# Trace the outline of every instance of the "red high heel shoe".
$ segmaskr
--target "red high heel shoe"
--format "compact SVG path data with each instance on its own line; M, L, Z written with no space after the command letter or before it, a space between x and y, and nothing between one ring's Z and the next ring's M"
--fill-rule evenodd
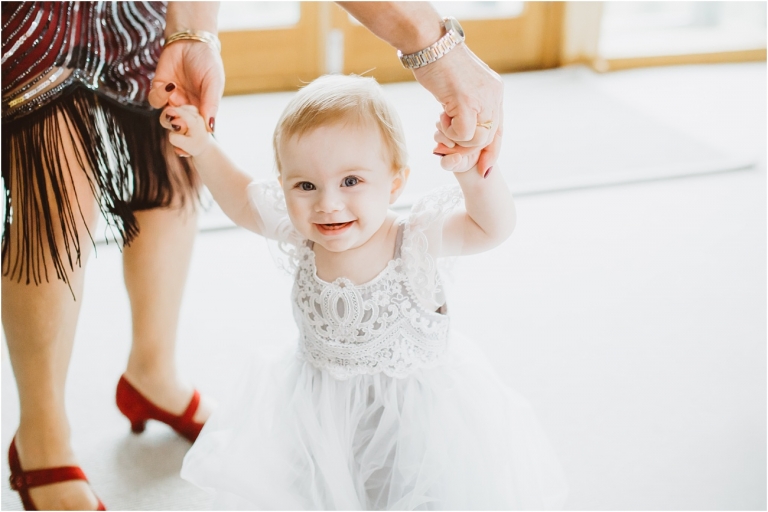
M11 489L18 492L21 498L23 506L25 510L38 510L33 502L29 493L30 488L42 486L74 480L83 480L87 482L87 478L81 468L77 466L65 466L26 471L22 470L15 445L15 436L10 446L8 455L10 470L10 485ZM102 511L106 510L105 506L97 496L98 504L97 510Z
M179 416L175 416L153 404L126 380L122 375L117 385L116 402L119 409L131 422L131 430L138 435L145 430L147 420L157 420L170 426L178 433L193 443L205 424L192 421L200 402L200 393L195 389L192 399L184 412Z

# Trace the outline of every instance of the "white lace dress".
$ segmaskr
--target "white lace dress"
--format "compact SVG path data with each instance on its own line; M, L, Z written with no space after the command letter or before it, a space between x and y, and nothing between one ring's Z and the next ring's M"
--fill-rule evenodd
M433 254L445 215L462 201L459 187L442 189L421 200L400 224L394 257L376 278L359 286L342 277L329 284L317 277L311 245L291 227L279 186L260 183L250 185L251 200L263 219L265 234L279 241L295 279L292 295L293 311L300 333L298 344L282 356L258 359L247 373L243 387L213 414L183 461L182 477L217 494L215 508L254 509L370 509L381 510L432 509L558 509L565 501L566 487L559 465L528 404L500 381L488 361L470 341L450 330L450 318L441 312L445 303Z

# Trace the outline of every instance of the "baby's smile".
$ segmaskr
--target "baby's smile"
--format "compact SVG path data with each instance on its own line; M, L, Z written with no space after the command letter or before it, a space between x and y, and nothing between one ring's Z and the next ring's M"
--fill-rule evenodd
M347 221L349 222L337 223L319 224L315 224L318 230L323 234L339 234L346 230L355 221Z

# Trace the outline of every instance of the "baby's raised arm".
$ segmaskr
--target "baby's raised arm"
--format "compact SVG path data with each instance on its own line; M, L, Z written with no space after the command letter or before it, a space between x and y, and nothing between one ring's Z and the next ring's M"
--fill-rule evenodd
M467 255L486 251L500 244L510 236L515 227L516 219L514 200L501 172L489 168L485 176L479 174L476 167L479 152L463 157L456 165L473 166L465 172L454 172L463 192L466 209L457 211L448 217L443 225L441 256ZM436 134L437 143L443 142Z
M225 214L238 225L260 234L263 234L263 225L257 211L250 204L247 187L254 179L239 169L227 156L206 128L205 122L193 105L165 108L161 117L161 124L171 131L169 138L171 144L189 154L203 182L207 186L216 202L220 205Z

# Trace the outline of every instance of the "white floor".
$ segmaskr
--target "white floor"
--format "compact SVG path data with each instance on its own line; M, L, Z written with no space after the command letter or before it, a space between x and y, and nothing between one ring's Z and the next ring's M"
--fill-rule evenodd
M450 295L454 327L477 339L505 380L531 400L559 454L572 486L568 510L766 509L766 68L765 63L647 69L594 76L600 91L717 150L758 160L753 169L652 182L523 196L517 200L519 222L514 236L495 251L457 261ZM113 405L114 386L124 364L130 336L127 300L121 284L120 255L115 247L100 245L90 268L68 390L76 451L97 492L111 509L205 509L206 495L176 477L187 444L157 424L142 436L133 436ZM264 242L239 229L202 233L197 242L181 320L179 364L203 392L223 401L237 369L258 346L291 339L294 334L288 298L289 279L275 272ZM5 347L2 362L2 447L6 451L19 417L14 385ZM21 504L4 483L1 508L18 511ZM506 123L527 123L522 117Z

